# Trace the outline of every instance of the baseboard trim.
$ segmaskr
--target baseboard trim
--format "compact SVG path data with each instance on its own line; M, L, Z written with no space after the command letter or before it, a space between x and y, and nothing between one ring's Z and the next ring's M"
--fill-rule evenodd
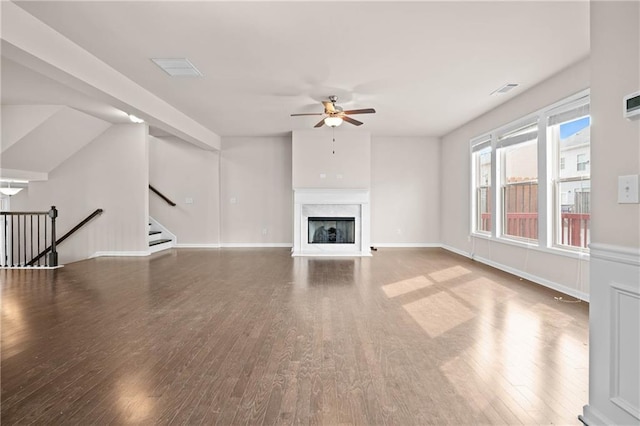
M148 251L98 251L93 254L88 258L105 257L138 257L149 256L151 253Z
M294 245L291 243L221 243L219 248L290 248Z
M438 248L443 246L439 243L371 243L371 247L382 248Z
M584 301L589 303L589 294L577 290L538 276L524 272L500 263L484 258L477 256L471 256L470 254L458 249L445 245L440 245L444 249L495 268L533 282L543 286Z
M441 248L454 253L460 255L464 257L471 258L471 255L468 253L456 248L443 244L440 245Z
M583 408L583 414L578 416L579 420L584 424L588 426L603 426L616 424L608 419L598 411L586 404Z
M174 248L206 248L217 249L221 247L221 245L219 244L211 244L207 243L197 244L199 243L193 244L189 243L185 243L183 244L176 244L175 243Z
M0 266L0 269L9 270L51 270L58 269L64 267L64 265L59 265L57 266L10 266L4 267L6 266Z

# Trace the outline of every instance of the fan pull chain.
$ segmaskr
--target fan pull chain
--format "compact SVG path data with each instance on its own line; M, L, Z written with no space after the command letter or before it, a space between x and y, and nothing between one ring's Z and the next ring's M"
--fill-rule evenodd
M332 127L333 141L332 150L332 154L336 155L335 154L335 127Z

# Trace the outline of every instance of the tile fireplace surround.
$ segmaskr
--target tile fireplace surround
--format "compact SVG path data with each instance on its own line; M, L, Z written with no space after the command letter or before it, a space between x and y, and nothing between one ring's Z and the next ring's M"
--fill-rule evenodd
M292 252L292 256L371 256L370 245L370 214L369 191L357 189L295 189L294 194L294 240ZM355 244L314 244L308 242L308 217L355 217Z

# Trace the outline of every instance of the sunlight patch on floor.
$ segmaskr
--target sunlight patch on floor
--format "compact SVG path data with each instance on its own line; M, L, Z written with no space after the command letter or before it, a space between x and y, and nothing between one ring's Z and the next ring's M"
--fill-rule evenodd
M557 310L545 304L537 303L531 307L530 311L535 314L544 321L556 327L564 328L571 324L573 320L572 317Z
M434 272L428 276L437 282L441 282L451 280L462 276L471 273L470 270L458 265L453 267Z
M505 318L505 327L501 342L503 365L503 375L513 385L521 385L531 387L535 387L536 376L534 372L540 357L540 321L538 317L530 312L530 307L509 306Z
M433 282L423 276L419 276L385 285L381 288L389 298L396 297L408 293L431 286Z
M466 302L475 307L480 308L488 304L491 306L502 302L517 295L516 291L511 290L506 287L501 285L486 277L482 277L466 282L451 288L451 291Z
M411 316L427 333L431 337L436 337L469 320L475 317L475 314L450 295L444 292L440 292L433 295L418 300L414 302L403 305L405 309Z

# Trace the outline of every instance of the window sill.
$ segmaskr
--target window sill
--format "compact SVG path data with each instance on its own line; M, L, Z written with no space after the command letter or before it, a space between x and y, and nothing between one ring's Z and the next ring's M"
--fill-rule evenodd
M470 237L486 240L492 243L498 243L526 249L530 249L544 253L562 256L577 259L589 259L590 255L588 251L577 251L556 247L541 247L537 244L528 243L524 241L519 241L514 239L493 237L489 235L478 233L472 233Z

